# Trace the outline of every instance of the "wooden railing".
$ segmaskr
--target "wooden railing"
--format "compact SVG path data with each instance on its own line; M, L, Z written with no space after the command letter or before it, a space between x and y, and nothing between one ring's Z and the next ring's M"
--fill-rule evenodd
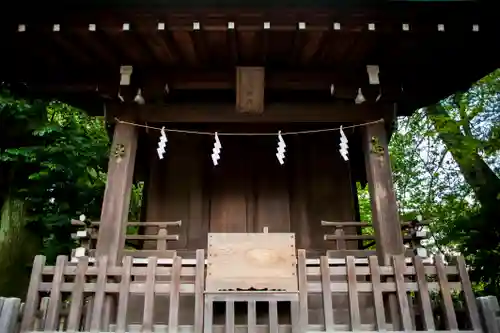
M127 313L130 295L144 295L142 330L152 331L155 296L161 295L170 297L168 324L172 329L176 328L180 294L194 295L198 307L203 301L203 288L197 288L195 293L195 283L202 283L199 278L193 281L193 277L204 277L204 251L200 249L197 253L197 264L195 268L182 266L182 258L175 256L171 267L157 267L157 257L149 258L147 266L133 266L131 256L125 257L122 266L108 267L106 257L101 257L95 266L90 265L87 257L80 258L76 266L69 263L66 256L59 256L55 267L45 266L45 257L37 256L34 263L21 330L26 331L55 331L61 329L69 331L108 331L110 324L115 324L117 332L125 332L127 323ZM110 296L118 301L116 321L113 323L110 312L105 309ZM49 295L48 304L40 303L40 296ZM70 299L66 314L60 311Z
M19 332L19 320L23 312L24 305L19 298L8 298L0 297L0 332L5 333L15 333Z
M477 300L482 319L484 324L484 328L487 333L500 333L500 306L498 300L495 296L485 296L477 298Z
M375 245L375 241L376 239L375 234L362 234L362 229L373 228L373 224L366 222L339 222L321 221L321 225L333 229L333 233L324 233L324 241L334 241L334 249L331 251L343 251L347 249L346 242L353 241L367 241L368 244L359 248L363 249ZM410 256L414 253L418 253L418 255L424 257L427 255L421 244L422 240L427 238L427 234L422 228L428 224L425 222L414 221L410 222L402 222L401 226L403 242L409 245L410 250L407 255Z
M170 259L174 257L176 252L168 250L168 242L179 241L179 235L169 232L170 228L181 227L182 221L173 221L171 222L128 222L126 227L134 227L145 228L156 230L156 234L143 235L135 233L126 235L126 243L136 242L135 247L138 249L125 249L122 256L132 256L135 258L147 258L153 256ZM352 232L352 229L356 229L371 228L373 224L365 222L337 222L321 221L321 225L329 228L333 228L333 233L328 233L324 234L324 240L333 242L333 247L329 254L330 257L335 257L342 258L348 255L352 255L358 257L367 257L371 255L375 255L375 251L371 250L352 250L348 250L346 243L351 242L368 241L371 245L375 245L375 235L371 234L360 234L361 232ZM87 256L94 258L96 254L95 250L100 222L84 222L77 220L72 220L72 225L82 228L73 235L80 243L79 247L73 251L72 258ZM409 257L416 253L422 257L428 256L426 252L420 244L421 240L426 238L426 233L420 229L427 223L421 222L402 222L403 240L410 248L405 255ZM154 249L141 249L142 245L136 241L155 242Z
M319 331L405 331L428 330L479 332L481 328L478 312L463 258L458 257L456 265L446 265L437 256L434 265L424 265L420 257L413 257L411 265L406 265L402 256L393 257L391 265L381 266L375 257L369 257L367 266L356 264L355 258L348 256L344 265L332 264L327 256L323 256L315 263L306 259L304 250L297 250L297 265L298 293L258 291L205 293L205 250L197 250L195 264L185 264L181 257L175 256L170 266L158 266L158 259L154 257L148 259L146 266L133 265L131 257L125 257L121 266L108 266L106 257L98 258L97 265L91 265L86 257L80 258L77 265L71 264L65 256L58 257L56 266L46 266L44 256L37 256L34 264L21 327L23 332L52 332L58 330L73 332L187 332L200 333L221 332L232 333L236 332L273 333ZM226 303L224 318L225 325L214 322L213 301ZM235 302L247 302L245 314L246 324L236 323ZM278 304L285 300L291 304L288 324L282 322ZM257 319L256 302L264 301L269 304L265 314L267 325ZM459 308L457 317L453 295L460 291L465 302L463 309ZM132 312L139 310L143 314L139 322L131 320ZM189 324L179 322L179 317L188 314L192 320ZM160 299L168 300L167 308L158 309ZM181 297L193 300L184 307L180 301ZM319 310L321 321L309 316ZM386 301L391 294L396 302ZM116 304L116 316L110 309ZM387 318L386 313L390 313L395 317ZM338 299L347 297L347 303ZM165 315L155 315L159 311Z
M127 233L125 239L127 243L140 241L149 242L155 242L155 250L151 249L141 249L142 244L132 244L138 249L126 249L122 252L124 256L131 256L137 258L147 258L153 256L161 258L173 258L175 251L167 251L167 242L178 241L179 235L168 232L168 229L175 227L181 227L182 221L173 221L171 222L128 222L127 227L147 228L150 230L155 230L157 234L151 234L143 235L135 233ZM80 246L72 252L72 258L87 256L94 258L95 254L96 241L98 237L98 231L100 222L84 222L77 220L72 220L72 225L82 228L73 236L80 241Z

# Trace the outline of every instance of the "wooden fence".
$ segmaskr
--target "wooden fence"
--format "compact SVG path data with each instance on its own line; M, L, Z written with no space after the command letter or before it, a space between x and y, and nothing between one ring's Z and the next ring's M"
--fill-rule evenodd
M15 333L19 331L19 320L21 316L23 311L24 305L19 298L6 298L0 297L0 332L5 333Z
M277 333L319 331L331 332L336 331L420 331L481 332L481 323L463 258L457 258L456 265L445 265L439 257L433 265L424 265L420 257L413 257L411 265L406 265L402 256L392 257L392 265L380 266L376 257L369 257L368 265L356 264L355 257L347 257L345 263L340 265L331 262L327 256L322 256L316 263L306 260L305 250L297 250L297 274L299 289L297 293L259 291L205 293L205 259L204 250L197 250L195 266L184 264L182 258L175 256L171 265L160 266L156 257L149 258L146 266L133 266L131 257L125 257L122 266L108 266L106 257L98 258L96 266L90 265L87 258L80 258L77 265L71 264L65 256L58 257L56 266L46 266L44 256L36 256L21 326L21 332L51 332L59 330L70 332L113 332L224 333ZM142 317L140 322L130 322L130 302L138 302L136 295L141 295L141 305ZM214 302L225 303L224 324L212 322ZM279 320L278 303L287 302L290 306L290 320L287 324ZM235 318L235 305L238 301L246 303L245 323L236 323ZM261 301L269 304L265 308L267 323L258 320L256 307ZM154 312L160 297L168 300L168 307L159 318ZM194 320L187 324L179 322L179 316L188 311ZM192 306L181 306L180 299L186 297L194 299ZM322 313L320 323L309 317L316 309ZM463 303L454 301L455 292L461 291ZM319 310L314 308L313 297L321 299ZM336 297L346 297L348 301L345 305L336 301ZM373 321L364 314L368 309L373 311ZM362 298L366 298L370 301L365 303Z
M500 333L500 308L499 303L497 298L493 296L488 296L482 297L477 298L485 332L490 333Z

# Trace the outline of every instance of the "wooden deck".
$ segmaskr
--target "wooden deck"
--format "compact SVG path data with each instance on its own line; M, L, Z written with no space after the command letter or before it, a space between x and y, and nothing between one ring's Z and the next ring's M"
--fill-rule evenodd
M421 257L414 257L408 265L401 256L393 257L391 266L380 265L376 257L369 257L368 265L357 263L354 257L348 256L343 264L331 264L326 256L320 257L319 264L307 263L304 250L297 250L297 266L298 292L239 292L205 292L205 250L197 250L195 265L184 263L181 257L175 256L171 264L159 265L156 257L149 258L146 265L134 265L131 257L125 257L121 266L108 266L106 257L99 257L97 265L90 264L87 257L80 258L77 265L71 263L66 256L58 257L56 266L46 266L44 256L36 256L20 332L174 332L197 333L284 332L381 331L387 330L402 331L481 331L480 319L463 258L458 257L455 265L447 265L438 257L433 265L423 264ZM225 303L225 309L220 323L215 308L219 302ZM290 314L287 320L282 315L281 303L289 303ZM454 302L452 298L459 291L464 302ZM134 309L140 309L139 319L132 320ZM237 306L244 302L243 316ZM162 301L169 306L156 308ZM389 313L394 313L395 320L389 320ZM267 314L262 315L262 303Z

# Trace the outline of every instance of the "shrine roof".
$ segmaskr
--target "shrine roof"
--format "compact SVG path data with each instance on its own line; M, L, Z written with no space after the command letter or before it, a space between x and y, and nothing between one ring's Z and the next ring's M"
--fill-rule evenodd
M500 31L494 12L485 1L417 1L275 0L271 1L241 0L140 0L84 0L64 1L50 0L35 4L19 1L8 8L0 8L0 36L10 51L0 53L0 80L33 92L57 96L71 96L80 101L94 99L118 99L121 65L133 65L131 86L120 93L133 95L140 87L148 100L163 99L167 86L171 101L194 100L205 101L235 99L235 66L264 66L266 70L266 100L292 99L303 102L311 100L328 103L334 98L354 100L360 87L368 99L374 100L380 95L382 101L400 103L399 114L408 114L416 108L432 103L460 89L466 89L472 83L500 66L500 51L489 47ZM366 65L378 65L380 85L369 83ZM330 93L333 85L336 93Z

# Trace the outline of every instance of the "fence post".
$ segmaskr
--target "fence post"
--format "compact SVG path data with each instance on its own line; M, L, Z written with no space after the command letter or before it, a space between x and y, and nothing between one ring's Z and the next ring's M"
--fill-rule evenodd
M498 301L495 296L486 296L484 297L478 297L477 301L482 322L485 333L500 333L500 309Z
M5 333L14 333L17 327L17 324L19 320L19 315L21 304L21 300L17 298L3 298L3 305L0 312L0 332Z

